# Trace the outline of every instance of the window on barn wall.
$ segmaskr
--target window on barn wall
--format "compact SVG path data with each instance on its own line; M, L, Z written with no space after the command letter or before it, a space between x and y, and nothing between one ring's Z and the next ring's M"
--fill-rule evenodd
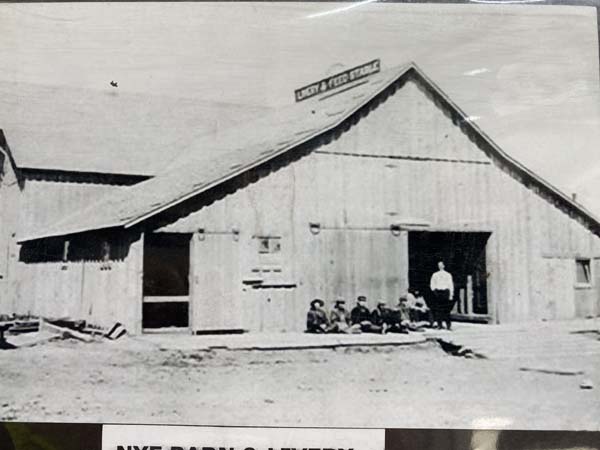
M590 259L576 259L576 281L577 285L582 286L590 286L592 283L591 267L591 263Z
M280 236L262 236L255 236L257 248L258 258L251 270L254 275L260 276L264 283L269 284L277 283L283 272L282 267L281 253L282 249L281 238Z
M281 237L258 237L258 250L260 254L278 254L281 250Z

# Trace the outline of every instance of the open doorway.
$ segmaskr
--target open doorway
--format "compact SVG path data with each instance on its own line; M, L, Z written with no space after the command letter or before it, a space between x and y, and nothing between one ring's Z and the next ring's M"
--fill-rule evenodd
M409 232L409 285L426 295L431 295L429 285L432 274L436 271L438 261L443 261L447 271L451 273L454 283L454 297L457 301L454 312L460 316L467 318L488 315L488 310L486 256L486 243L491 233L485 232L432 232L420 231L418 232Z
M146 235L144 247L143 292L142 325L143 330L167 328L184 328L189 326L189 280L190 258L190 235L186 234L166 233L153 233Z

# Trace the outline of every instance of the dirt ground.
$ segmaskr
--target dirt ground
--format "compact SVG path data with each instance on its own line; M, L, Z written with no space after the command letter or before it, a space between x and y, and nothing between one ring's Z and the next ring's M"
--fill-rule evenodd
M511 428L600 430L600 359L596 356L572 354L564 365L583 368L596 389L580 390L581 377L519 371L516 362L461 358L444 353L435 342L403 347L359 347L334 350L242 351L221 350L206 352L159 349L143 339L125 338L117 342L85 343L70 341L53 342L42 346L0 352L0 420L204 424L251 425L469 428L477 419L492 418Z

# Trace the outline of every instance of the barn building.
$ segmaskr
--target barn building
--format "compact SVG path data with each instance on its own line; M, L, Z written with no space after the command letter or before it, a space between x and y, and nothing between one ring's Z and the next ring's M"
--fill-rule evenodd
M600 309L600 222L588 211L506 154L413 63L378 73L252 120L242 120L225 131L195 137L179 147L175 159L161 158L152 172L129 168L119 173L82 172L56 162L51 171L34 170L21 163L8 130L2 140L2 241L0 312L74 318L105 326L121 321L132 334L167 328L188 329L195 333L247 331L303 331L308 302L313 298L354 300L361 293L373 304L381 298L393 303L410 286L425 291L438 260L443 259L455 280L456 314L466 319L497 323L598 316ZM118 150L127 156L128 144Z

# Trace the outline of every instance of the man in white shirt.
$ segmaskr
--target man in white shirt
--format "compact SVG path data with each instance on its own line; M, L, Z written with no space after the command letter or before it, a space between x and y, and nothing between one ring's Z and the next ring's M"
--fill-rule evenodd
M444 320L449 331L451 328L450 312L453 306L454 285L453 282L452 275L446 271L443 261L438 261L438 271L433 274L430 281L430 286L433 296L433 300L432 311L434 316L434 320L437 322L438 328L442 328L442 323Z

